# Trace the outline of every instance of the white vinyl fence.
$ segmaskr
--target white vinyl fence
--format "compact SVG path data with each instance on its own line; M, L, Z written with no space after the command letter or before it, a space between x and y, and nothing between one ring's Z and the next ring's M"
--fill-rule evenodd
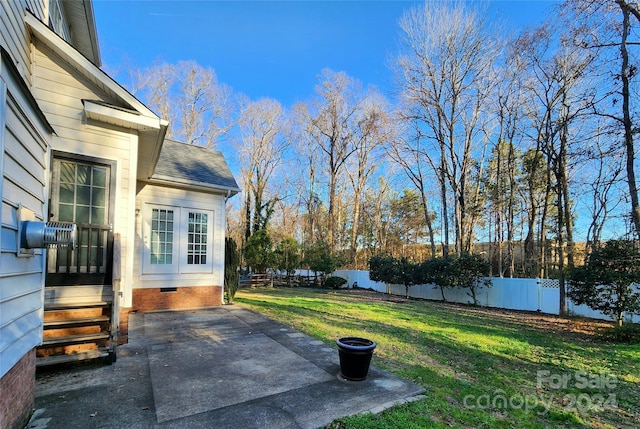
M483 288L476 293L479 304L483 306L517 310L534 311L551 314L559 314L559 291L558 280L543 279L501 278L491 277L492 286L488 288ZM346 278L350 288L355 287L374 290L379 292L405 296L405 285L390 285L370 280L368 271L356 270L338 270L331 275ZM431 284L410 286L409 291L409 297L433 300L442 300L441 290L436 286ZM569 314L598 319L611 320L611 318L584 305L576 305L571 300L567 300L567 307ZM456 288L445 288L444 294L447 302L464 303L473 303L472 299L468 294L468 289ZM635 322L640 322L640 315L627 312L625 320Z

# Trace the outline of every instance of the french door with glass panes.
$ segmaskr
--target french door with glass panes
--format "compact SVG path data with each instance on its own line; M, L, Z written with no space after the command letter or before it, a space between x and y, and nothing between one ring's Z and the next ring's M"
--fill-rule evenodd
M183 207L146 204L143 215L143 240L144 244L143 259L143 274L209 274L213 272L214 215L213 211Z
M48 249L46 285L99 284L111 284L112 266L112 247L113 243L111 199L112 195L113 169L112 165L81 160L53 158L50 210L50 220L76 223L78 242L76 250L62 249Z

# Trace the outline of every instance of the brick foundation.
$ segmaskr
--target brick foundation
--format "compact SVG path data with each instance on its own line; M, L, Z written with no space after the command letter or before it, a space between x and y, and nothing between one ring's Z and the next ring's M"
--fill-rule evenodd
M25 427L28 421L34 405L35 375L36 366L35 361L35 350L31 350L16 363L0 380L0 428L15 429L20 429Z
M197 287L157 288L142 288L133 290L133 306L132 311L147 311L171 309L178 309L208 307L221 305L223 297L222 287L218 286L201 286Z

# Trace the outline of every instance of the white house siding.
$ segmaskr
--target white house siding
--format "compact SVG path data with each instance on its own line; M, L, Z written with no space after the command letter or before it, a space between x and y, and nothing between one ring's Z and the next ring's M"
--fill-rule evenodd
M138 138L137 133L128 129L101 124L86 123L84 119L82 99L99 100L109 103L116 102L42 44L37 43L34 58L34 95L56 133L52 143L52 150L66 153L87 156L115 162L116 174L114 214L114 232L120 234L122 247L121 270L121 283L124 293L122 305L126 307L131 306L131 281L133 268L129 262L133 256L134 234L130 233L134 227L134 210Z
M0 71L0 152L2 156L0 167L2 209L0 243L0 377L4 376L22 357L41 342L42 330L42 297L44 282L44 251L36 250L34 256L18 257L18 212L19 204L34 213L36 219L46 219L48 195L47 180L50 133L40 121L37 113L30 102L22 93L17 81L3 61Z
M147 183L138 193L136 200L136 208L140 210L136 216L136 238L137 250L134 260L134 288L180 287L195 286L222 286L224 282L224 254L226 221L225 216L225 205L224 196L186 190L154 186ZM143 274L143 265L142 261L145 245L142 238L143 228L143 216L146 204L171 206L213 211L214 218L213 255L213 269L212 274L191 274L182 272L177 274Z
M23 79L29 84L31 83L31 66L29 38L24 21L24 16L28 8L36 17L44 20L46 15L46 6L45 1L31 0L1 0L0 15L0 43L8 52L12 58Z

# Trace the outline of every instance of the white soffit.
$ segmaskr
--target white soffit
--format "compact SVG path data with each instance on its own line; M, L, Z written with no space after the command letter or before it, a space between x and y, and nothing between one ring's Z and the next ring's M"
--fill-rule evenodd
M135 129L139 131L154 130L160 130L161 124L157 117L155 118L144 116L135 111L121 108L104 103L88 100L83 100L84 110L87 118L105 123L128 128Z

